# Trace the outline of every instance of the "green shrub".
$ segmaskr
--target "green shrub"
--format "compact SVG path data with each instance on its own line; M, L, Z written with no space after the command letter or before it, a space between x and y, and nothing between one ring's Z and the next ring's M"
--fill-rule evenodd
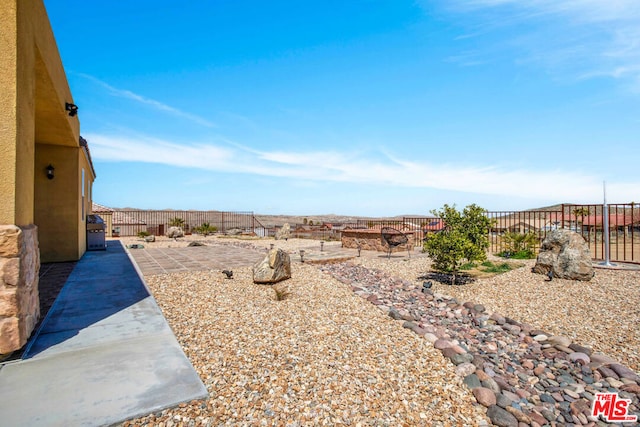
M198 234L201 234L206 237L207 236L214 233L218 230L216 226L212 226L208 223L204 223L200 226L194 228L194 232Z
M519 259L532 259L536 258L536 253L531 250L524 250L513 253L508 251L502 251L496 255L504 258Z
M476 267L476 264L471 262L467 262L469 263L462 264L460 267L460 270L471 270Z
M144 238L150 235L151 234L147 231L143 230L138 232L137 235L140 238Z
M538 241L536 233L530 231L526 233L512 232L505 233L502 237L502 243L504 248L502 253L510 253L512 258L514 254L520 254L521 257L529 253L533 255L535 251L535 247ZM531 258L533 256L529 256L526 258ZM526 259L524 258L518 258L521 259Z
M489 261L485 263L483 263L484 268L485 267L484 271L486 272L493 273L503 273L512 270L512 266L510 264L506 263L497 264L497 265Z

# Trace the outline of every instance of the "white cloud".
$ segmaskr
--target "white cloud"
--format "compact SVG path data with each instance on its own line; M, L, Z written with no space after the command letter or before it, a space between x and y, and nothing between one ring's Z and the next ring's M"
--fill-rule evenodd
M236 145L220 146L209 144L183 145L151 138L124 138L89 133L87 137L95 160L144 162L221 172L250 174L316 182L338 182L406 188L436 189L507 197L586 202L600 202L602 193L602 178L569 171L547 170L506 170L490 166L476 167L454 164L434 164L412 160L404 160L384 153L375 158L354 152L278 152L260 151ZM609 182L609 199L616 202L640 201L640 182Z
M229 150L219 147L204 144L189 146L181 145L154 138L146 137L142 138L114 137L97 134L85 134L86 138L89 142L92 155L95 159L110 161L156 163L182 167L194 167L202 169L220 168L232 159L233 153Z
M625 81L633 87L640 88L640 1L634 0L454 0L443 3L450 10L467 15L472 20L471 37L508 29L515 30L515 35L503 45L502 49L515 49L519 63L534 62L554 72L559 72L579 78L608 77ZM496 52L496 46L490 46L485 54L493 56ZM468 60L463 52L462 59ZM474 61L480 59L474 55Z
M135 93L128 90L120 89L114 87L101 80L86 74L79 73L79 75L94 82L106 89L111 95L135 101L142 104L148 105L156 109L170 114L174 116L180 117L206 127L216 127L216 125L212 122L196 115L183 111L160 102Z

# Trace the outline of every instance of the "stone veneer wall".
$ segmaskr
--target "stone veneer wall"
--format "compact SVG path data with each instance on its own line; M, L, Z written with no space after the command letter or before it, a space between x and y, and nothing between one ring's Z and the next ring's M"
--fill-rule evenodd
M341 240L343 248L352 248L357 249L359 243L362 250L370 250L375 251L388 252L389 248L382 240L380 230L343 230ZM413 231L402 232L407 235L409 248L413 248L415 245L416 235ZM390 252L398 252L407 251L407 245L401 245L391 249L393 250Z
M40 316L38 284L39 276L40 262L37 233L37 228L34 224L22 227L12 225L0 225L0 354L7 354L24 347Z

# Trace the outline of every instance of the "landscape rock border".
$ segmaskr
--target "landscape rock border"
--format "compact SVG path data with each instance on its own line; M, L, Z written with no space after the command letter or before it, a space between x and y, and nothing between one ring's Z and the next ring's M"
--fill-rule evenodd
M484 305L471 302L460 303L457 299L425 289L419 289L408 281L394 278L381 271L371 270L359 265L345 263L321 266L322 270L332 275L341 282L351 285L354 292L388 313L391 318L403 322L403 326L426 339L456 366L456 371L471 390L479 403L487 408L487 415L496 426L543 426L552 422L560 424L594 425L601 422L590 416L590 409L596 393L617 392L620 397L632 401L628 413L639 415L640 377L636 372L601 353L595 353L588 347L575 343L568 337L554 335L496 313L487 314Z

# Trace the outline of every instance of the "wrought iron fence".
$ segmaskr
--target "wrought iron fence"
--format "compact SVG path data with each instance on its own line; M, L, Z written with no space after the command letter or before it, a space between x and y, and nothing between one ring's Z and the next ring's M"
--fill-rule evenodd
M180 225L187 234L192 233L196 228L206 224L220 232L226 233L232 230L263 235L264 226L257 220L252 212L193 211L161 210L116 210L111 213L112 235L117 236L133 236L143 231L156 235L164 235L171 225Z
M495 222L490 234L490 251L494 253L500 252L505 249L504 239L506 232L519 233L534 233L536 237L533 248L537 252L546 235L552 230L560 228L572 230L580 234L588 244L592 258L596 260L605 259L605 251L606 233L608 234L610 258L612 261L640 263L640 207L633 203L628 204L608 204L608 225L602 226L605 218L603 204L564 204L560 206L560 210L550 211L492 212L487 213Z
M609 227L602 227L604 217L602 204L564 204L554 210L502 211L489 211L486 215L494 221L489 233L490 253L501 253L507 248L504 238L510 234L533 234L534 237L530 240L531 248L534 254L538 252L543 241L551 230L563 228L577 232L584 238L588 245L593 259L600 260L605 259L605 243L604 232L608 233L610 256L611 261L640 263L640 205L633 203L628 204L608 204ZM413 231L418 233L418 243L424 240L427 233L440 231L444 225L441 219L432 217L404 217L400 219L386 220L357 220L357 228L393 227L403 231Z
M490 253L499 253L505 250L505 237L509 234L532 234L536 237L531 240L531 247L534 253L538 251L543 240L551 230L562 228L571 230L580 234L588 244L593 259L599 260L605 258L605 233L608 233L609 241L610 261L640 263L640 204L608 204L608 226L603 227L604 217L602 204L586 204L582 205L564 204L555 210L493 211L487 212L487 216L494 221L489 233ZM206 222L223 234L233 230L264 236L273 236L278 227L266 228L257 220L252 212L193 211L157 210L132 210L122 211L118 210L110 213L114 235L131 236L143 231L158 235L164 235L171 224L182 221L182 228L189 233ZM348 225L349 228L373 228L392 227L402 231L411 231L417 234L416 244L420 244L428 233L437 232L445 226L440 218L424 216L425 217L403 217L399 219L362 219ZM307 230L294 226L291 233L292 237L332 240L340 240L341 228L335 223L333 228L315 229ZM341 223L342 229L347 225Z
M497 211L487 212L487 216L492 220L492 225L489 232L489 251L492 253L500 253L507 250L511 250L507 242L511 236L530 234L534 236L528 241L527 247L532 253L536 253L539 249L548 232L555 229L563 228L562 210L555 211L551 210L531 210L529 211Z

